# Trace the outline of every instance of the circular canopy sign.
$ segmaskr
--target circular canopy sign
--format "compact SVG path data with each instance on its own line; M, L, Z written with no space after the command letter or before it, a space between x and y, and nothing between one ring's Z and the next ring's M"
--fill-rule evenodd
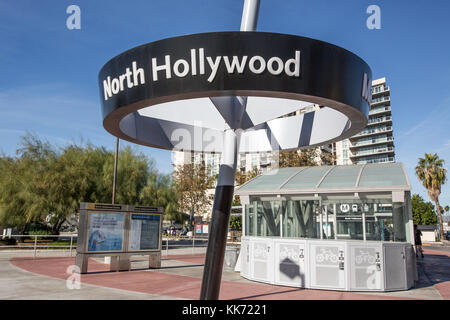
M325 42L299 36L259 32L221 32L196 34L166 39L146 44L127 51L110 60L99 72L99 83L105 129L119 138L143 145L166 149L212 152L222 152L224 132L229 129L241 129L239 152L256 152L276 150L286 150L317 146L347 138L359 132L366 126L371 96L371 71L368 65L356 55L344 49Z

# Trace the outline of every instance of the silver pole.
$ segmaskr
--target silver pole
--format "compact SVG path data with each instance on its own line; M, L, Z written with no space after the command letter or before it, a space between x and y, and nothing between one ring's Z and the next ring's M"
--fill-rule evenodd
M362 215L362 219L363 235L363 241L366 241L366 220L364 208L364 202L361 206Z
M323 239L323 214L321 209L319 210L320 218L320 224L319 222L320 228L320 239Z
M73 240L73 235L71 235L70 248L70 256L72 256L72 252Z
M223 145L222 161L219 171L218 183L216 188L208 240L208 245L205 260L200 297L200 300L217 300L219 297L222 272L226 247L228 228L234 191L234 187L237 164L237 159L241 129L235 131L230 129L225 131ZM256 27L260 0L245 0L241 24L241 31L255 31ZM238 97L245 109L246 97Z
M280 209L280 237L282 238L284 237L283 230L283 218L284 214L283 210ZM281 207L281 202L280 205Z
M34 257L36 257L37 243L37 235L35 235L34 248Z
M117 172L118 159L119 145L119 138L116 138L116 142L115 157L114 167L113 182L112 200L112 204L116 203L115 202L116 190Z
M256 31L259 10L260 2L259 0L245 0L242 17L240 31Z
M338 231L337 222L337 208L336 204L333 204L333 221L335 230L334 233L334 237L337 241L337 229Z

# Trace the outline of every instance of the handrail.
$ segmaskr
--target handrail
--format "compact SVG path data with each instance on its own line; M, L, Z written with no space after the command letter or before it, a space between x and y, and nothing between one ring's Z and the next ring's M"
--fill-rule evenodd
M66 235L38 235L5 235L1 237L2 240L16 238L32 238L33 242L31 244L21 245L0 245L0 249L14 248L27 249L33 249L34 253L34 257L37 257L37 248L46 248L44 249L52 248L69 249L69 255L72 256L73 249L74 245L73 240L74 238L78 238L78 234ZM167 256L169 247L192 247L192 252L193 254L197 243L197 247L206 247L205 242L209 242L207 237L187 237L178 235L173 237L165 237L161 239L162 243L162 247L166 247L165 248ZM70 239L70 245L66 245L38 244L38 238L43 238L44 241L46 237L47 238L65 238ZM168 245L170 241L179 241L181 240L192 241L192 244L178 244L176 243ZM227 243L232 243L231 241L227 241Z
M0 246L0 248L34 248L34 258L37 254L37 248L69 248L70 256L72 256L73 246L73 238L78 238L78 234L58 235L42 235L32 234L30 235L3 235L1 239L3 240L7 239L16 238L34 238L34 242L33 245L6 245ZM70 245L66 246L62 245L38 245L37 238L70 238Z
M394 151L394 147L386 147L382 148L377 148L370 150L359 151L352 153L352 155L353 157L358 156L374 154L382 153L386 152L390 152Z

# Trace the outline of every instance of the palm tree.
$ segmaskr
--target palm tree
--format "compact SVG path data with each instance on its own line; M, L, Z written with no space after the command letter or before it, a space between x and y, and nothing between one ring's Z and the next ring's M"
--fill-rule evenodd
M442 213L441 207L439 203L439 196L441 192L441 185L446 182L446 176L447 170L443 168L444 160L439 158L437 154L429 154L425 153L425 158L419 158L418 164L415 168L415 172L418 177L419 182L422 182L423 186L427 189L429 197L436 205L438 212L440 231L440 238L444 240L443 230Z

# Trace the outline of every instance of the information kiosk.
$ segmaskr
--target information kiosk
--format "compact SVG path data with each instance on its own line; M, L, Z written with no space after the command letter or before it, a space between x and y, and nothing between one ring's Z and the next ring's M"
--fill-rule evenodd
M88 265L88 259L91 257L111 257L110 271L125 271L130 270L130 257L133 255L149 255L149 268L160 268L161 264L161 237L163 208L159 207L153 207L113 204L80 203L79 232L77 247L76 264L80 269L80 273L87 273Z

